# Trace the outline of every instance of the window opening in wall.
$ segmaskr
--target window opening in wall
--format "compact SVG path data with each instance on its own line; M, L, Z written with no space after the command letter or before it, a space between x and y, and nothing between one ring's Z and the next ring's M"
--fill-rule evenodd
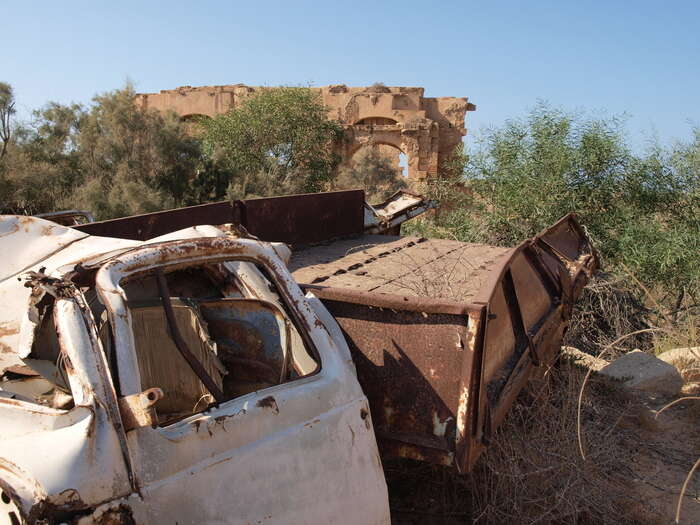
M408 162L406 154L400 151L399 155L398 166L400 171L399 172L401 176L405 178L408 177Z

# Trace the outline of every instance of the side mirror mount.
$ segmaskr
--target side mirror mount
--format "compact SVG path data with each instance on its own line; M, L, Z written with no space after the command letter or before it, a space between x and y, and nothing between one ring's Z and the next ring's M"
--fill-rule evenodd
M161 388L151 388L144 391L131 395L120 397L118 402L124 428L126 432L134 429L148 426L155 427L158 422L155 403L165 396Z

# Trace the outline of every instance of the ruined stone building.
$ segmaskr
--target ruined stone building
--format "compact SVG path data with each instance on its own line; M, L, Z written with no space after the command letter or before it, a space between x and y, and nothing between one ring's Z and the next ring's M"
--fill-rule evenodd
M465 122L466 112L477 109L466 97L424 97L424 87L387 87L379 84L369 87L348 87L344 85L310 88L320 93L323 102L329 109L329 117L337 120L345 127L345 138L340 152L343 163L351 163L354 155L367 145L378 146L398 167L400 154L404 154L408 177L415 180L436 176L442 163L446 161L466 133ZM164 111L173 110L185 120L203 116L213 117L239 105L243 99L261 88L238 84L233 85L196 87L186 86L171 90L163 90L158 93L137 95L136 103L142 107Z

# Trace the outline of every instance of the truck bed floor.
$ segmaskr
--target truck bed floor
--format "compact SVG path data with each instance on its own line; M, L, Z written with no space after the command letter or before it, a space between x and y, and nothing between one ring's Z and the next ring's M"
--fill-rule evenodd
M498 266L497 260L507 256L512 249L440 239L432 239L378 235L364 235L306 247L294 252L289 267L298 283L350 289L357 291L454 300L468 302L480 288L492 269Z

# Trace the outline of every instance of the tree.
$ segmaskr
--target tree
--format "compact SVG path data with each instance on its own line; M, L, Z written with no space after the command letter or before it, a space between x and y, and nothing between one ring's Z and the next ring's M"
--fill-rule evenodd
M462 179L470 195L470 206L456 208L449 213L436 215L436 227L446 235L466 241L511 246L537 233L568 212L577 212L604 258L607 269L633 273L644 283L662 288L670 294L677 294L682 290L700 290L700 268L697 263L697 254L700 250L700 134L696 129L694 142L677 145L669 150L656 146L641 155L635 154L627 147L621 119L588 119L540 104L524 119L508 121L503 127L488 130L467 158Z
M77 141L82 182L72 196L72 202L92 210L98 217L113 217L154 211L187 203L190 183L196 172L201 155L198 143L186 133L185 126L175 114L163 114L138 107L133 103L135 92L130 84L124 88L95 96L91 108L81 121Z
M76 104L66 105L51 103L33 113L33 123L16 142L3 185L4 211L32 214L64 208L83 208L91 211L100 219L153 211L192 203L192 183L202 162L201 150L198 142L186 132L185 126L175 114L162 114L154 110L146 110L135 106L133 87L127 87L96 96L88 108Z
M229 172L228 192L231 197L259 196L321 191L327 188L339 160L334 150L343 133L340 124L328 118L328 113L318 94L307 88L282 87L278 88L264 88L243 101L241 105L226 113L200 123L205 150L210 158Z
M10 84L4 82L0 82L0 139L2 142L2 147L0 150L0 161L4 158L7 152L7 149L12 136L11 119L16 111L13 90Z

